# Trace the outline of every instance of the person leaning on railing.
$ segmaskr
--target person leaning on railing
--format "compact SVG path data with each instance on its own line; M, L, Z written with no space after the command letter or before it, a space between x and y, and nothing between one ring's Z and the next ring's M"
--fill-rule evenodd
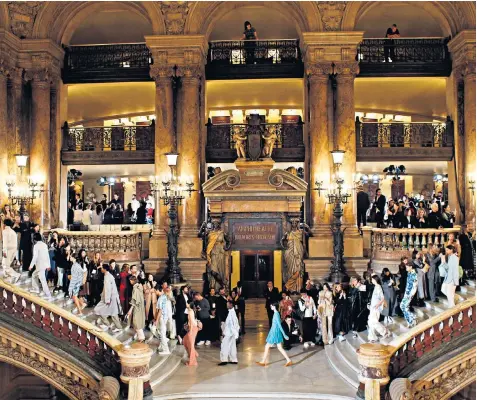
M245 21L244 26L244 30L242 40L244 40L245 58L246 64L253 64L255 60L255 51L256 45L255 40L258 40L257 32L254 28L249 21Z

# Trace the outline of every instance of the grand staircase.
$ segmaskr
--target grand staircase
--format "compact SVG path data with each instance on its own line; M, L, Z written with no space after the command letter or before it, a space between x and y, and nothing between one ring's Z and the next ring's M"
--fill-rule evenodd
M328 360L331 365L342 378L352 386L358 388L359 384L358 377L359 367L357 351L361 344L368 342L367 335L367 331L358 332L358 337L354 339L351 333L346 334L346 341L341 342L336 339L332 345L325 346L325 350ZM425 307L414 307L414 311L418 318L417 322L419 323L432 317L448 309L448 303L446 298L439 297L439 302L435 302L425 301ZM408 331L404 318L394 317L394 323L386 325L392 334L392 337L380 340L380 344L388 344L401 334ZM475 296L475 282L471 281L469 285L461 287L461 291L456 293L458 297L456 303L461 302Z
M159 385L173 373L180 365L185 349L181 346L176 346L177 341L172 339L169 343L169 347L171 351L171 355L160 355L156 350L160 342L156 338L152 338L148 345L155 351L151 358L150 368L151 376L150 383L153 391L155 386ZM124 328L121 332L115 333L108 331L106 332L126 346L131 345L134 340L135 331L123 324ZM72 312L75 307L73 303L64 298L64 294L62 291L60 294L54 295L52 303L62 308L67 311ZM25 271L15 286L23 290L28 291L31 287L31 279ZM83 311L85 318L84 319L95 326L97 318L93 312L93 308L85 308ZM146 340L152 336L150 332L146 331Z

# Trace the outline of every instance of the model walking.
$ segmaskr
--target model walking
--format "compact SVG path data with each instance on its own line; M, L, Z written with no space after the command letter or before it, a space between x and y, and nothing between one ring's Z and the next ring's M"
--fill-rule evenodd
M410 307L412 299L416 293L418 288L418 279L416 270L414 268L413 264L409 263L406 266L407 276L405 286L405 290L403 298L401 301L400 307L408 324L408 327L412 327L416 325L416 317L414 313L410 312Z
M267 360L269 353L270 348L272 345L276 345L281 354L285 357L286 361L285 367L292 366L292 362L288 356L282 345L284 339L289 340L289 337L285 333L281 325L280 315L278 311L278 304L279 303L275 302L270 305L270 307L273 313L272 324L269 333L267 337L266 342L264 353L262 361L256 363L262 366L266 366Z
M187 334L183 337L183 344L186 350L189 357L189 361L185 365L192 366L198 366L197 360L198 354L195 348L195 343L198 331L199 331L198 322L195 317L195 313L193 307L193 301L188 301L186 307L188 318L188 330Z
M381 313L386 303L382 287L382 283L380 277L377 275L372 275L371 280L374 286L370 307L370 313L368 319L368 338L370 342L378 342L378 334L384 338L392 336L391 335L390 331L381 323L379 321Z

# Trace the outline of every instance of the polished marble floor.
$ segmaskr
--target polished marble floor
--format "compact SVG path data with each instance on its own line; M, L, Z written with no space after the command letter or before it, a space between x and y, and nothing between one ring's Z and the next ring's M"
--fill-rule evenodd
M294 365L288 368L284 367L285 361L277 349L272 349L268 367L257 366L255 362L261 359L264 345L268 332L268 324L263 304L251 304L247 308L250 318L246 324L247 333L238 347L239 365L218 366L220 349L218 344L209 347L203 346L197 348L199 353L199 364L196 368L182 365L166 380L158 387L154 387L154 395L164 399L181 398L229 398L232 393L234 398L245 396L249 399L269 397L286 399L311 398L333 399L354 398L356 391L335 372L327 360L323 347L315 347L304 350L302 345L293 348L289 353ZM181 397L168 397L180 393Z

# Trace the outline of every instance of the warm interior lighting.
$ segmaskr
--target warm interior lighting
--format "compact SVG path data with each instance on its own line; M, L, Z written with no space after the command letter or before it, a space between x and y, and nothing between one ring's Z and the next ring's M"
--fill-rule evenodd
M342 164L343 163L345 151L341 150L334 150L332 151L331 152L332 156L334 165L338 166Z
M23 154L16 154L15 156L17 165L19 168L23 168L26 167L28 158L30 156Z
M303 119L303 113L301 109L283 109L281 115L291 115L293 116L298 115L302 117Z
M167 160L168 164L168 166L176 166L177 164L178 153L166 153Z

